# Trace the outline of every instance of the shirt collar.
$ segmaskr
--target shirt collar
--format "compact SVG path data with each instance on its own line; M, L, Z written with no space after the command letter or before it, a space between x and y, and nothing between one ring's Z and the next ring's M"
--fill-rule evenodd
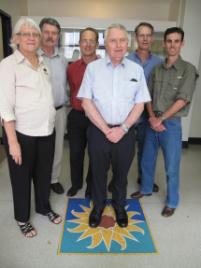
M180 55L177 60L175 62L171 67L173 67L177 70L181 69L182 65L182 59ZM167 57L166 59L162 64L165 69L167 69L166 65Z
M78 60L78 62L79 66L83 65L87 65L85 61L84 61L82 57L80 57L82 58ZM98 58L96 54L96 56L96 61Z
M83 65L87 65L86 64L83 59L84 58L82 58L78 60L78 64L79 66Z
M112 63L110 58L107 54L105 58L106 64L107 65L112 65ZM120 63L119 65L125 66L126 64L126 58L124 57Z
M59 51L58 47L55 47L54 52L52 56L53 57L59 56ZM47 56L45 52L42 48L39 48L38 50L38 54L41 56L45 55L46 56Z
M137 52L137 49L134 53L134 56L140 60L141 63L141 60ZM147 62L150 58L151 60L152 54L149 50L149 55L147 59L146 60Z
M26 57L17 49L16 49L14 53L15 57L16 57L17 63L20 63L24 61L27 61ZM43 64L43 59L40 55L39 57L39 66L42 62Z
M181 69L182 64L182 60L181 56L179 56L176 62L173 64L174 66L177 70Z
M24 61L25 59L24 55L17 49L14 51L14 53L17 63L20 63Z

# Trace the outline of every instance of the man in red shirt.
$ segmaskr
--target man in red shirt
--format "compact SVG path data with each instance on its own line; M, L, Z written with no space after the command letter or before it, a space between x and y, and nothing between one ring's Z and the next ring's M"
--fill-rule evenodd
M87 143L87 130L90 123L89 119L85 115L84 111L81 106L81 101L76 98L77 94L81 84L87 64L97 59L96 50L98 46L98 33L95 29L88 27L80 32L80 39L79 43L80 45L81 59L74 62L70 64L67 70L67 76L70 88L71 98L71 103L72 109L68 116L68 125L67 123L69 141L70 157L71 182L72 184L71 188L68 190L67 195L72 196L76 195L78 191L82 188L83 182L83 169L85 150ZM86 178L87 186L85 194L85 197L90 198L91 196L91 169L89 164L88 172Z

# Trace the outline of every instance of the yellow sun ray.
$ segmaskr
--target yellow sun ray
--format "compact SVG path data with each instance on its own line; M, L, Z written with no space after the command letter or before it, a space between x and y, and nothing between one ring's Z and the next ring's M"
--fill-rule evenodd
M111 243L113 232L112 233L111 229L105 229L103 227L101 231L102 235L102 239L103 239L105 244L108 251L110 250Z
M86 248L90 248L89 249L97 247L102 241L102 236L100 232L95 233L92 237L92 243Z
M89 208L90 207L86 207L82 205L79 206L84 210L82 211L86 212L87 214L91 211L91 207Z
M133 235L130 233L129 232L127 229L128 228L121 228L118 226L116 226L114 231L125 237L132 239L133 239ZM134 239L135 241L135 238Z
M73 216L78 217L76 218L81 218L88 217L88 214L86 213L81 212L77 212L73 210L71 212Z
M121 249L122 250L124 250L126 248L126 244L127 245L125 240L124 237L120 236L118 233L114 232L113 235L112 240L116 241L119 245L120 243Z
M128 225L127 228L128 231L135 232L139 232L143 234L143 236L145 232L143 231L145 230L140 227L135 225L136 226L130 225Z
M79 233L84 231L89 228L88 226L84 225L80 225L76 227L71 229L69 228L67 228L68 231L74 233Z
M95 234L99 232L100 231L96 228L89 228L79 237L78 241L82 240L89 237L94 235Z
M107 205L104 210L103 213L103 215L107 215L113 217L115 217L114 211L112 207Z
M88 218L79 218L81 219L76 219L68 220L68 222L71 222L81 224L87 224L88 226Z

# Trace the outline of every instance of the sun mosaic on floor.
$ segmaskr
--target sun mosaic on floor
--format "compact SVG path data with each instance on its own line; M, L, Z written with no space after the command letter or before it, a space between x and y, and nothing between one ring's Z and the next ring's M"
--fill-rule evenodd
M63 230L61 242L58 250L58 254L69 253L84 253L88 254L101 253L129 254L140 253L155 253L157 252L148 226L142 209L138 200L128 199L126 208L128 216L128 226L125 228L120 228L117 224L115 218L115 214L109 200L104 210L100 225L96 228L91 228L88 224L88 218L93 205L88 199L76 199L70 198L68 202L65 220Z

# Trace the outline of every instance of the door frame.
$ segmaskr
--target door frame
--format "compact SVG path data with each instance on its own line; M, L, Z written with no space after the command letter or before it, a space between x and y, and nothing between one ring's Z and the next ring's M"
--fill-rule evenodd
M12 54L12 50L10 46L9 47L10 41L10 40L12 32L11 16L2 10L0 8L0 13L2 26L2 30L3 48L3 54L5 58L11 54Z

